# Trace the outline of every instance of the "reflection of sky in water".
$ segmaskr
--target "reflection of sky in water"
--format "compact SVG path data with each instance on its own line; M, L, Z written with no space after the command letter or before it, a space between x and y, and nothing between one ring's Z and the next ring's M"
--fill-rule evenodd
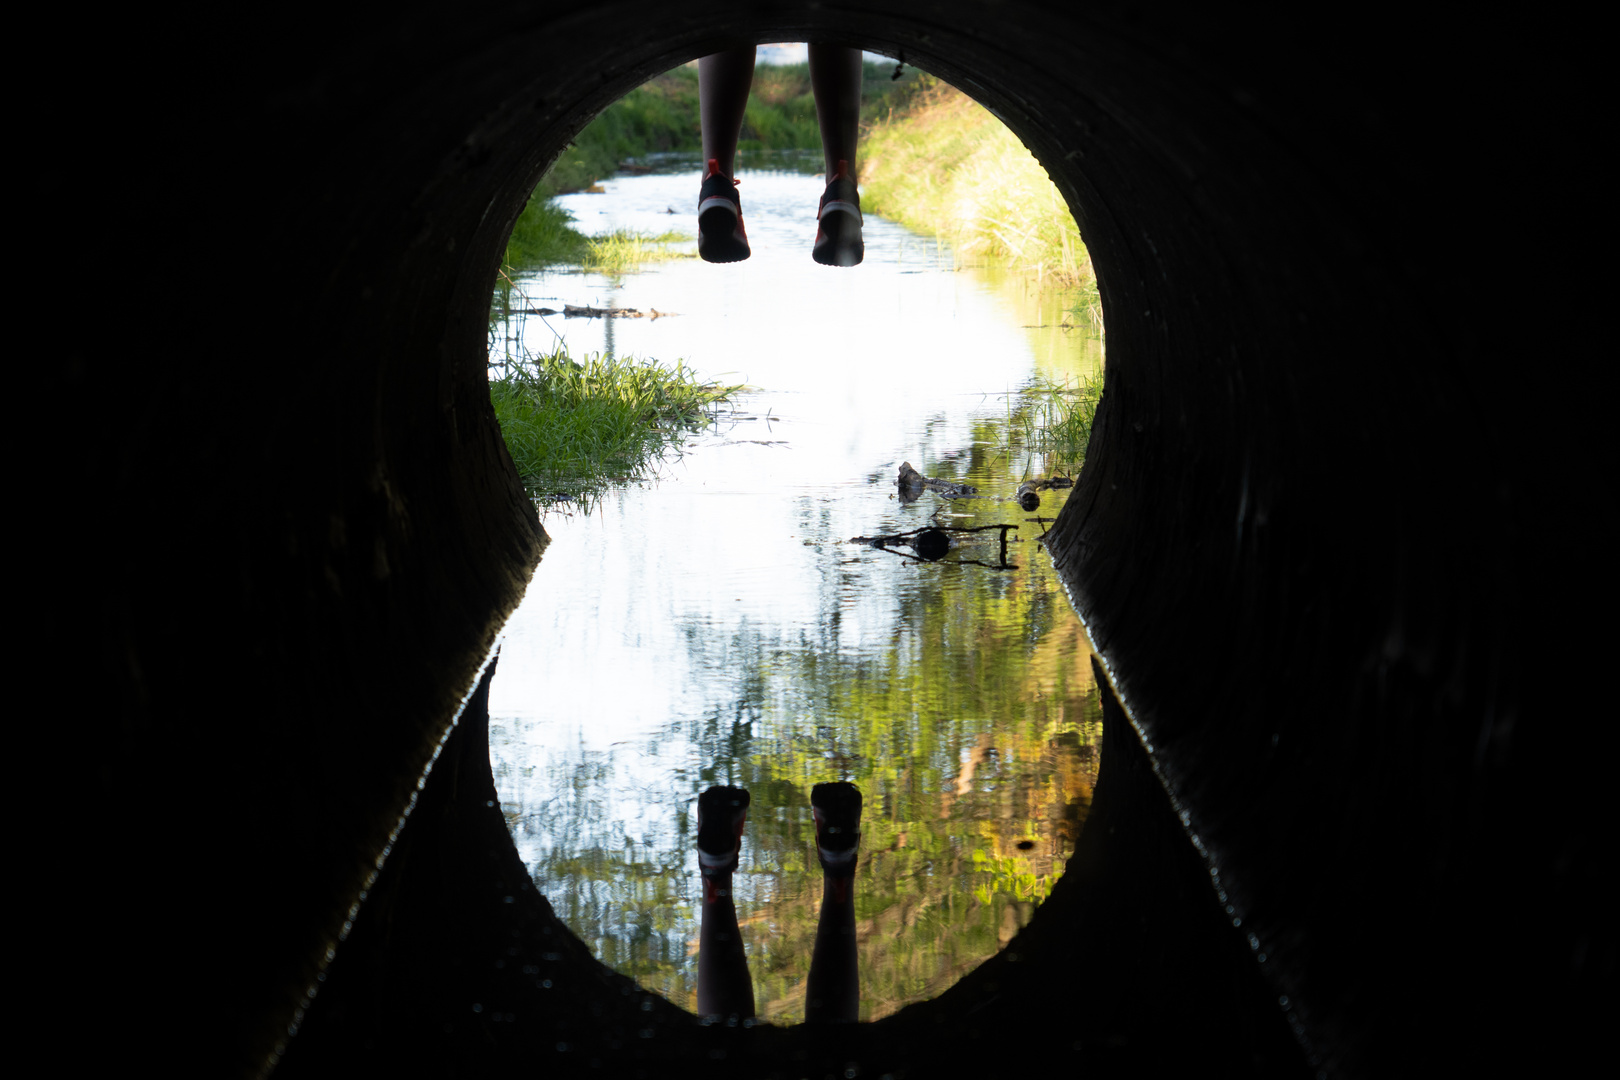
M1033 735L996 734L1003 720L982 704L973 657L998 666L996 647L1036 654L1053 624L1052 577L1033 539L1042 530L1011 502L944 503L932 495L907 508L894 499L894 476L902 459L935 476L969 477L988 495L1010 497L1027 464L986 447L983 422L1007 416L1008 398L1037 372L1028 316L972 274L950 272L948 253L892 224L868 217L866 263L851 270L817 267L809 257L821 180L792 174L744 172L741 193L754 258L728 267L680 260L616 279L556 272L522 283L537 305L588 304L679 312L670 318L615 321L611 328L617 353L684 360L702 375L759 387L737 402L741 418L699 438L657 481L607 495L595 514L546 517L552 540L523 604L509 622L491 695L492 757L519 849L562 914L611 962L655 938L664 952L636 973L685 1003L682 940L696 941L690 808L697 792L715 779L748 782L756 798L737 891L757 973L771 936L786 938L805 884L782 869L801 864L809 781L868 776L868 816L888 812L890 829L868 827L868 838L901 852L918 830L933 833L940 851L995 847L992 839L962 839L964 825L946 820L970 761L986 793L999 781L1024 791L1002 759L1053 757ZM1011 572L915 565L845 540L925 525L938 511L940 524L1020 523ZM564 197L582 231L694 229L695 173L607 181L608 194ZM917 712L885 748L849 733L885 691L883 710ZM1051 669L1065 653L1055 646L1027 678L1071 699L1088 675ZM606 323L550 318L575 355L604 348ZM907 875L944 875L935 856L913 864L872 855L873 873L889 864L901 890ZM932 650L950 653L964 669L913 687ZM533 317L523 327L528 349L549 350L553 332ZM900 780L909 753L926 754L921 779ZM1064 636L1078 636L1078 624L1059 598ZM993 532L969 553L993 562Z

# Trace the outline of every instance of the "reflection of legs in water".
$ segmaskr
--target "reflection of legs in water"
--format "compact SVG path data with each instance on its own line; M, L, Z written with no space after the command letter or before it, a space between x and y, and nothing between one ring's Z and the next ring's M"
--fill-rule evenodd
M746 789L717 785L703 792L698 803L698 847L703 889L697 995L699 1015L749 1017L754 1016L754 998L731 891L733 873L737 867L741 836L745 825L750 796Z
M853 1022L859 1018L859 988L853 886L860 832L861 792L851 783L835 782L815 785L811 799L823 876L823 898L806 990L806 1022ZM731 891L750 799L746 789L717 785L703 792L698 803L698 849L703 888L697 994L699 1015L746 1018L754 1016L754 998Z
M816 784L811 798L820 858L824 873L822 905L807 986L805 1022L853 1022L859 1018L859 990L853 892L862 799L858 788L846 782Z

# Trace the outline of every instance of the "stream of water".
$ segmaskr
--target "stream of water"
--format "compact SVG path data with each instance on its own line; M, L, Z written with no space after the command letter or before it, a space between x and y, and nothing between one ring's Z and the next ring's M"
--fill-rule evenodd
M857 903L863 1018L874 1019L938 993L1009 940L1057 880L1089 804L1100 729L1085 637L1038 542L1067 492L1049 490L1032 513L1011 499L1020 481L1045 475L1050 463L1022 448L1020 392L1036 381L1100 375L1100 342L1062 325L1068 299L987 269L960 268L946 247L869 214L864 264L848 270L817 266L809 256L822 180L792 171L743 170L740 193L754 257L726 267L683 258L617 277L554 270L518 280L535 305L654 308L668 317L603 320L529 318L494 335L548 353L560 334L573 355L597 351L683 361L706 377L750 385L730 413L647 480L609 492L588 512L555 503L542 508L552 541L505 633L491 693L491 754L502 805L521 854L558 913L602 960L687 1008L694 1008L698 930L695 797L712 782L742 784L754 797L734 890L762 1019L800 1021L821 885L808 792L818 780L851 779L865 796ZM606 181L604 192L563 198L584 232L695 230L696 169ZM996 532L956 532L946 558L929 563L851 539L901 533L931 524L955 529L1011 524L1004 561ZM894 479L903 460L930 476L977 485L981 498L900 500Z

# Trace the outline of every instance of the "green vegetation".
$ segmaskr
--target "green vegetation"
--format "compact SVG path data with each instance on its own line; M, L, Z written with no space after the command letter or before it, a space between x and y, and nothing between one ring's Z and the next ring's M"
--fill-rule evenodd
M509 360L490 381L491 399L509 451L529 493L536 498L563 496L588 504L609 483L634 478L681 443L687 433L710 423L711 410L743 387L701 382L679 360L672 366L650 361L593 355L579 363L561 351L526 361Z
M572 215L549 199L531 198L515 225L506 250L505 261L508 267L530 267L560 264L579 264L588 257L590 239L572 228Z
M572 217L552 200L532 199L515 226L507 251L507 269L563 264L606 273L624 273L644 262L687 257L692 255L670 250L670 245L691 242L695 237L675 231L652 235L621 230L596 237L585 236L571 227Z
M650 153L674 151L697 151L700 147L700 125L696 66L691 64L660 75L611 104L581 131L545 175L534 196L543 200L553 195L585 189L616 171L620 162Z
M1013 133L965 94L926 76L892 114L868 127L863 137L860 176L863 207L922 232L948 239L957 253L997 256L1055 285L1095 289L1090 260L1071 214L1044 170Z
M893 111L864 131L860 173L863 206L911 228L946 240L957 255L982 255L1029 280L1034 292L1062 296L1062 332L1101 338L1103 331L1101 306L1091 262L1073 218L1058 191L1036 159L1009 129L966 95L932 77L923 76L905 96L895 99ZM1073 472L1082 464L1103 382L1082 377L1077 382L1045 380L1025 390L1010 409L1006 450L1023 451L1042 458L1034 473Z
M671 251L668 245L692 242L695 237L675 231L667 231L661 234L653 235L621 230L598 237L587 239L584 257L578 261L582 269L611 273L623 273L634 269L643 262L696 257L694 253Z

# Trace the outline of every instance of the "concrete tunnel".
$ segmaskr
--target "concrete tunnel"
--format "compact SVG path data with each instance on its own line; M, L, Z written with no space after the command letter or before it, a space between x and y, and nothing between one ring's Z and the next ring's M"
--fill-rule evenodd
M70 333L61 370L87 428L67 456L120 534L109 544L79 505L54 557L100 568L63 605L82 649L62 706L92 737L97 810L115 820L77 919L93 921L118 1019L102 1053L218 1075L991 1076L1042 1066L1060 1075L1400 1075L1507 1060L1553 1065L1595 1031L1595 988L1613 975L1613 939L1592 899L1602 755L1559 751L1581 722L1524 656L1522 632L1556 575L1595 568L1616 537L1613 491L1577 404L1557 436L1536 417L1551 390L1513 382L1519 361L1489 327L1500 296L1484 221L1512 177L1481 185L1483 131L1513 110L1495 75L1506 40L1403 10L1397 24L1362 9L1274 21L1187 4L1091 5L978 0L774 2L703 8L635 1L438 6L407 1L377 14L284 8L229 34L182 21L100 31L88 77L109 96L100 143L57 134L36 167L53 212L81 214L116 173L140 267L123 299L133 351L115 355ZM493 807L478 676L543 551L544 535L504 449L485 389L486 310L508 232L547 164L600 109L652 75L735 41L838 41L882 52L945 78L993 110L1033 149L1071 205L1097 268L1108 335L1107 387L1085 469L1055 529L1051 553L1098 649L1108 722L1097 801L1065 879L1014 942L947 993L880 1022L835 1030L709 1027L597 964L533 889ZM1568 671L1597 671L1597 638L1567 643ZM1582 577L1594 603L1614 596L1611 569ZM1524 420L1501 420L1508 384Z

